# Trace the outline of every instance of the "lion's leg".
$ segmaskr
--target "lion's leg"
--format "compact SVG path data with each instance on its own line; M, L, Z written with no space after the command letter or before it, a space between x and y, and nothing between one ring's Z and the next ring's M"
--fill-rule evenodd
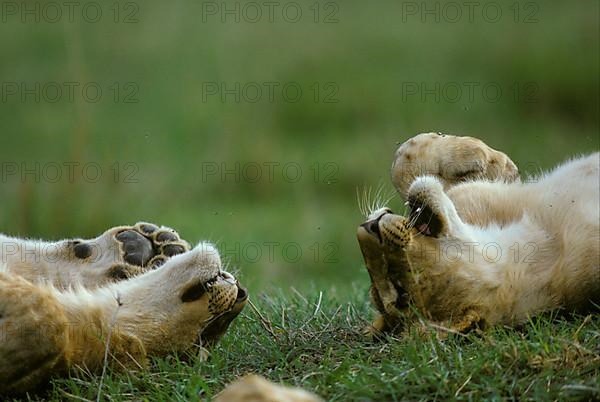
M475 179L479 180L511 182L519 179L518 169L506 154L491 148L479 139L468 137L461 137L436 133L426 133L415 136L402 144L397 150L391 170L392 180L398 191L406 198L410 186L417 177L428 175L437 177L446 189L459 183Z
M0 273L0 393L18 393L33 389L44 382L51 376L66 368L68 357L66 346L68 325L64 310L50 291L10 274Z
M121 331L101 294L72 292L64 293L42 284L34 284L21 277L8 273L0 273L0 394L17 394L33 390L44 385L52 377L67 373L70 368L79 367L94 370L101 366L107 351L113 363L113 357L119 361L120 365L139 366L144 360L144 349L141 341L128 332ZM118 300L112 303L118 306ZM149 321L153 317L146 317Z
M8 271L24 277L32 282L49 282L60 289L65 289L77 284L90 288L132 277L163 264L169 257L189 250L189 246L174 230L147 223L139 223L133 226L121 226L112 228L96 238L89 240L73 239L51 243L0 236L1 254Z

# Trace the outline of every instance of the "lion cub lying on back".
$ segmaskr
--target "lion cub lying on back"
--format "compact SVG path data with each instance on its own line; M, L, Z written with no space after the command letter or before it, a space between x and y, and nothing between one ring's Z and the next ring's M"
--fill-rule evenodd
M582 311L596 309L600 301L600 274L599 153L571 160L527 183L520 183L516 167L505 154L492 149L477 139L429 133L419 135L401 145L392 167L392 176L395 186L406 199L409 210L409 217L396 215L386 207L371 212L366 222L358 228L357 236L372 281L371 299L381 314L370 329L375 333L400 327L413 317L411 304L427 319L442 327L461 332L498 324L517 325L536 313L557 308Z
M12 238L0 235L1 256L0 273L0 394L27 392L44 383L52 376L65 375L71 367L81 367L95 372L115 360L121 365L137 367L144 364L147 356L159 356L191 349L195 345L210 346L217 342L247 302L247 293L230 274L222 270L221 259L213 244L201 243L192 249L174 230L147 223L139 223L133 226L114 227L92 240L66 240L52 243Z

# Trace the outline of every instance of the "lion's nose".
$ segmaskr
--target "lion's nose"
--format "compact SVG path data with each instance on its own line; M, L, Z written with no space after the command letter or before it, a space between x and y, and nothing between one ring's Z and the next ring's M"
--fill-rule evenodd
M369 234L370 234L376 237L381 241L382 239L379 225L380 219L388 213L386 212L373 219L368 221L359 226L363 227Z
M369 221L366 222L361 225L364 228L371 234L379 236L380 233L379 228L379 221L381 217L376 218L376 219Z

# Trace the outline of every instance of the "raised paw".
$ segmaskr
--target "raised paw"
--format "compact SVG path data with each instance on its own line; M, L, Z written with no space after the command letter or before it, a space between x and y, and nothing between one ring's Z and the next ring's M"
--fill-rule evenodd
M409 226L414 227L420 234L431 237L438 237L452 234L457 236L462 232L464 225L459 216L453 203L444 191L443 184L438 178L430 176L418 177L413 183L408 190L407 200L409 208Z
M79 265L76 270L79 282L87 287L95 287L111 281L117 281L131 278L151 269L154 269L162 265L171 257L191 250L188 242L182 239L176 231L170 228L145 222L139 222L132 226L122 226L111 228L97 238L90 240L76 240L68 241L72 249L71 261Z
M433 133L424 133L416 136L401 144L396 152L391 171L392 180L396 188L402 195L406 196L409 188L414 179L420 176L429 175L437 177L441 182L445 189L451 186L467 180L481 179L482 180L512 182L519 179L518 169L507 155L490 147L480 140L472 137L463 137Z
M128 229L121 229L115 234L115 238L120 244L120 250L123 260L128 263L136 266L148 268L155 268L163 264L168 258L186 251L190 249L189 244L180 238L177 232L170 228L164 227L159 227L150 223L141 222Z

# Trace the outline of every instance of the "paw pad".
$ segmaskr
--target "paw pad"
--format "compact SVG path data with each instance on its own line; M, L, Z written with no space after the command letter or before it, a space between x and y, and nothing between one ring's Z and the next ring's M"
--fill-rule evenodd
M92 254L92 248L89 244L76 241L73 248L74 253L77 258L81 259L85 259L91 256Z
M158 233L154 238L157 243L164 243L177 241L180 239L179 238L176 233L165 231Z
M115 238L120 244L121 251L124 261L134 266L155 268L163 264L169 257L186 252L190 249L188 243L180 238L178 234L172 229L164 227L159 227L153 224L141 222L136 224L132 227L123 229L116 234Z
M147 235L150 235L159 229L159 227L153 224L147 223L140 223L136 224L138 230L143 233Z

